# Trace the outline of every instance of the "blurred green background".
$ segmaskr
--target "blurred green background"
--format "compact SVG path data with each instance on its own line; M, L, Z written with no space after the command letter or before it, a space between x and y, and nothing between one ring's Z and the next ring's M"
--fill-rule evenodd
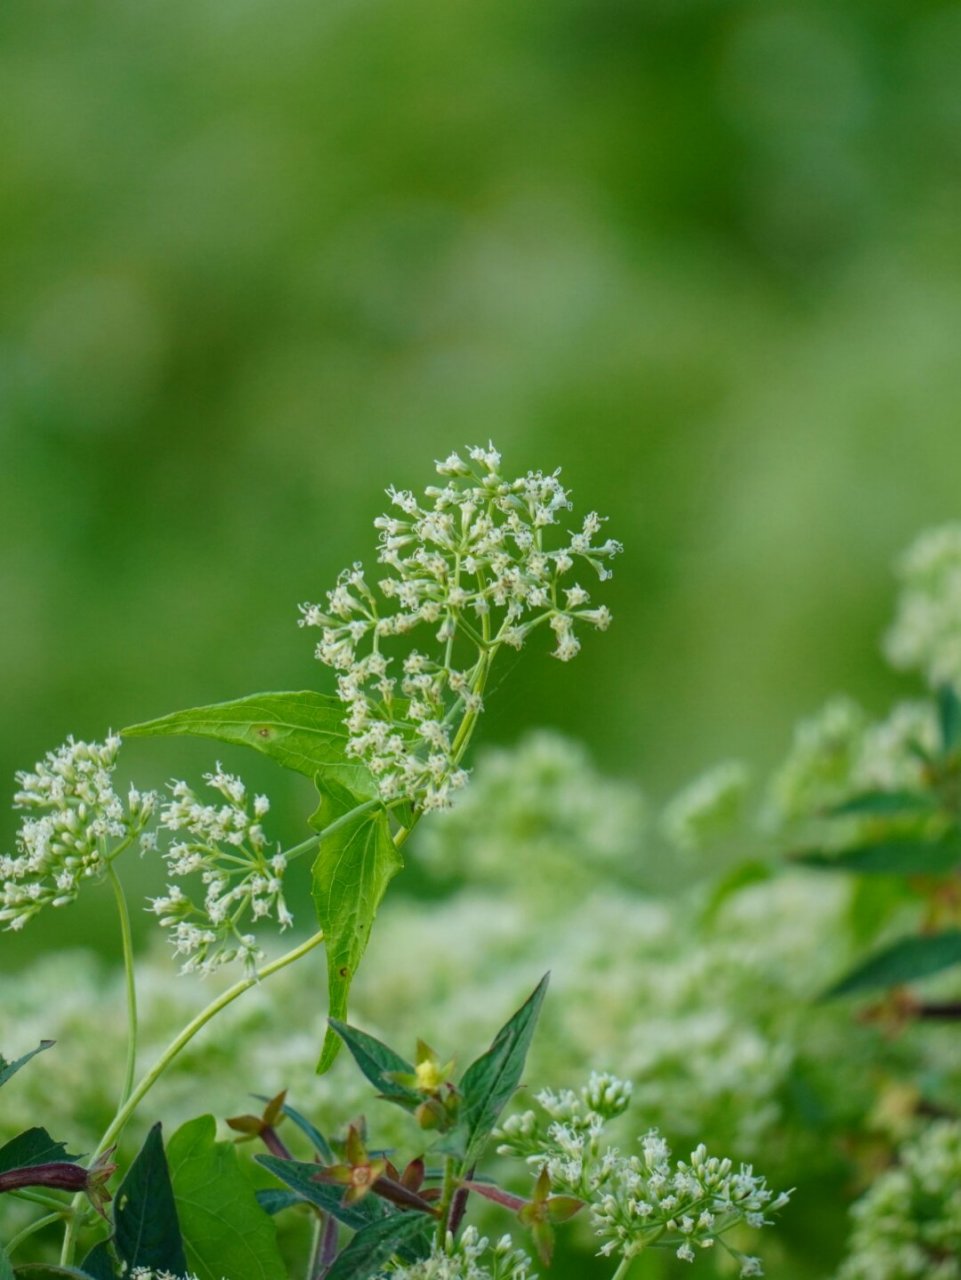
M777 3L770 0L444 0L146 0L8 0L0 10L2 310L0 326L1 777L72 733L87 737L185 705L329 681L295 622L297 601L319 598L342 564L370 554L384 487L427 483L433 457L492 436L510 469L562 467L582 509L600 508L627 549L607 594L617 625L567 669L532 654L488 705L486 740L513 741L522 725L549 724L583 737L602 766L663 793L720 754L772 760L794 718L840 687L871 701L891 691L876 646L890 603L890 558L922 526L956 515L961 458L957 337L961 329L961 6L912 0ZM141 767L160 781L177 757L152 750Z

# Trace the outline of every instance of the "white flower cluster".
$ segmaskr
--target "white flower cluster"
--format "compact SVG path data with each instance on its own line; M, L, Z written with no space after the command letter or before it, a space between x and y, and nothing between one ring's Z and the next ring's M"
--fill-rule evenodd
M891 663L898 668L921 670L932 685L951 684L961 692L961 526L960 522L933 529L921 535L899 560L897 570L902 585L895 620L885 639L885 653Z
M338 672L338 694L347 707L348 751L371 769L385 802L408 797L424 810L444 808L467 776L459 766L478 713L491 663L502 645L520 648L533 629L545 623L555 633L555 656L566 662L580 651L574 623L581 621L604 631L612 620L606 606L593 607L588 591L576 582L562 586L579 559L604 579L611 573L606 564L622 547L612 539L597 542L604 520L592 511L576 531L548 540L572 502L555 473L532 472L512 481L500 475L500 455L491 445L469 449L466 461L456 453L436 465L444 484L426 488L424 505L412 492L387 489L396 512L378 518L379 562L387 571L373 589L359 561L341 574L325 606L302 604L300 624L322 629L316 657ZM424 650L408 646L393 657L386 651L393 641L426 627L432 634Z
M682 1261L694 1261L695 1246L703 1250L719 1243L740 1262L742 1276L762 1275L759 1259L736 1252L722 1237L740 1223L757 1229L770 1221L765 1215L785 1207L791 1193L774 1194L748 1164L735 1169L730 1160L709 1156L703 1144L697 1146L687 1161L672 1162L670 1149L655 1129L641 1137L641 1155L623 1156L616 1147L601 1145L606 1123L627 1108L632 1087L614 1077L593 1075L582 1093L545 1091L536 1098L549 1120L547 1127L533 1110L509 1119L497 1133L499 1154L522 1156L532 1168L547 1168L553 1189L582 1198L590 1204L592 1224L602 1243L598 1253L631 1258L650 1245L671 1246Z
M735 829L743 816L744 802L750 782L750 773L743 761L729 760L718 764L696 778L672 798L663 812L661 826L666 837L674 847L683 852L697 852L714 839L722 838Z
M535 1273L531 1271L531 1260L522 1250L515 1249L510 1235L504 1235L492 1245L488 1238L480 1235L474 1226L466 1228L457 1240L449 1233L444 1248L435 1246L428 1257L411 1264L396 1263L388 1273L392 1280L535 1280Z
M168 1271L157 1271L144 1267L135 1267L130 1273L130 1280L198 1280L195 1274L191 1273L181 1278Z
M203 889L203 900L198 904L176 879L167 885L167 895L151 899L151 909L169 931L175 954L186 957L180 972L207 973L239 957L251 972L264 956L253 934L241 932L245 918L256 920L273 916L284 930L293 922L284 898L283 877L287 865L285 855L269 848L260 822L270 808L267 796L256 795L250 803L245 785L239 778L224 771L218 762L216 770L203 778L220 797L220 803L204 804L186 783L178 780L170 784L172 799L160 806L160 827L178 835L163 853L171 877L199 876Z
M961 1121L936 1121L900 1150L897 1164L881 1174L851 1211L854 1223L848 1254L838 1273L838 1280L957 1280L961 1275Z
M24 818L16 838L18 854L0 856L0 923L16 931L46 905L61 906L73 901L83 879L103 875L110 860L142 833L158 801L155 793L142 793L131 786L125 805L114 790L113 779L121 738L110 735L103 744L69 740L36 764L33 771L18 772L14 807L32 815Z

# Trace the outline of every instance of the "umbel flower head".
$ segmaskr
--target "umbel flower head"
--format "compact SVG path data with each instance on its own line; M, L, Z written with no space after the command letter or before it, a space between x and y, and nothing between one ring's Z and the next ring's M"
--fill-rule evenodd
M483 693L492 662L502 645L519 649L536 628L546 626L554 634L554 656L566 663L580 651L577 623L605 630L612 619L606 606L595 606L588 591L572 576L577 565L603 580L610 576L609 560L623 548L614 539L601 539L604 519L591 511L576 530L564 529L572 502L557 473L533 471L513 480L500 474L501 454L491 445L452 455L435 465L443 483L426 488L423 500L406 490L387 489L394 510L376 519L383 576L371 584L360 561L342 572L325 605L302 604L300 624L322 630L315 656L338 673L338 695L345 704L350 754L368 766L385 801L411 799L423 810L443 808L467 777L459 765L483 702Z
M410 1264L396 1263L388 1273L391 1280L535 1280L535 1274L531 1270L531 1259L522 1251L515 1248L509 1234L492 1243L487 1237L480 1236L476 1228L469 1225L457 1240L449 1233L444 1246L435 1245L428 1257Z
M84 879L102 876L110 862L142 832L156 807L157 794L130 788L125 805L112 786L121 738L110 735L104 743L88 743L68 738L66 743L48 754L29 771L18 772L14 807L26 813L17 835L17 854L0 856L0 921L9 929L17 930L46 905L61 906L74 900Z
M165 895L151 900L151 909L170 934L175 953L185 957L181 971L207 973L239 957L252 971L263 955L253 934L244 931L244 921L274 916L283 930L294 922L284 899L283 878L287 863L284 854L269 847L260 821L269 810L268 798L259 794L250 800L244 782L218 767L203 778L219 797L219 803L203 803L185 781L171 782L171 799L160 807L160 827L176 835L163 855L171 878ZM201 895L191 895L179 881L190 876L199 880Z

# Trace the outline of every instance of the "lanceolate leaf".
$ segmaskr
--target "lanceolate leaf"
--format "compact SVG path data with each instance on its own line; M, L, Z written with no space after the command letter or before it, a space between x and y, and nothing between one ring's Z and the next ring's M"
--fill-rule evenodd
M943 875L956 869L961 863L961 832L954 828L939 838L926 840L915 837L864 844L835 853L814 851L796 855L796 861L809 866L864 874L921 875Z
M961 963L961 930L952 930L940 934L902 939L871 957L825 993L827 998L857 993L873 989L885 988L921 979Z
M546 974L531 996L500 1030L488 1050L468 1068L459 1084L462 1097L459 1131L464 1140L463 1158L467 1165L472 1164L482 1152L502 1110L519 1086L528 1051L550 977Z
M39 1053L48 1049L54 1045L54 1040L42 1040L36 1048L16 1060L9 1062L0 1054L0 1087L4 1084L21 1068L31 1059Z
M240 1166L234 1143L215 1141L216 1126L213 1117L207 1114L185 1124L170 1139L167 1152L169 1169L188 1268L201 1280L219 1280L223 1277L241 1277L245 1280L286 1280L287 1273L277 1246L275 1224L259 1205L252 1188Z
M377 1196L369 1195L351 1204L343 1204L344 1186L317 1181L316 1176L322 1167L316 1164L284 1159L266 1154L255 1156L256 1161L305 1200L326 1212L330 1213L345 1225L356 1231L384 1217L388 1212L383 1202Z
M23 1132L6 1143L0 1150L0 1174L14 1169L58 1162L76 1163L80 1157L68 1153L64 1143L55 1141L42 1127L34 1127Z
M336 1019L329 1019L330 1026L344 1042L364 1076L377 1088L383 1097L411 1111L415 1110L423 1100L423 1096L389 1078L393 1074L414 1075L415 1067L376 1038L365 1033Z
M313 897L318 920L324 932L328 972L329 1016L340 1019L346 1014L349 989L368 942L373 921L388 883L404 865L391 837L386 811L379 807L350 817L334 831L322 838L313 867ZM318 1068L321 1073L330 1067L341 1044L339 1037L328 1028Z
M187 1271L187 1266L174 1197L161 1136L161 1126L158 1122L150 1131L140 1151L130 1167L116 1195L114 1209L115 1237L114 1241L117 1252L130 1270L138 1266L179 1275Z
M328 1274L326 1280L365 1280L381 1274L383 1267L395 1253L409 1259L427 1256L433 1223L432 1218L416 1213L398 1213L371 1224L357 1233L339 1256Z
M275 760L284 767L306 775L312 779L329 775L358 795L372 798L377 791L366 768L345 756L347 732L343 723L344 706L337 698L312 691L260 693L228 702L176 712L161 718L126 728L122 732L124 736L202 736L229 743L251 747Z
M324 1135L301 1113L285 1102L281 1108L283 1115L289 1118L309 1140L322 1160L328 1163L333 1163L334 1155ZM254 1095L266 1103L268 1098L262 1095Z
M937 807L937 800L931 795L921 792L900 790L896 791L869 791L854 796L829 810L832 816L862 815L867 817L930 812Z
M280 1188L261 1188L256 1191L256 1199L261 1208L267 1213L272 1216L295 1205L303 1203L303 1198L296 1191Z

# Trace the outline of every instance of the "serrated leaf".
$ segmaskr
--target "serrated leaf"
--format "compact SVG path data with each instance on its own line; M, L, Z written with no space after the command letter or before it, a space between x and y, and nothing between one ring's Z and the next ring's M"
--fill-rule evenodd
M117 1253L130 1271L137 1266L179 1275L188 1270L175 1201L161 1135L161 1126L158 1122L151 1129L140 1151L133 1161L116 1194L114 1208L114 1243Z
M30 1167L55 1162L76 1163L81 1157L67 1152L65 1144L54 1140L43 1127L33 1127L23 1132L7 1142L0 1150L0 1174L16 1168Z
M464 1138L463 1159L467 1165L473 1164L479 1157L503 1109L519 1086L528 1051L549 980L549 974L544 976L532 994L500 1030L487 1051L468 1067L458 1086L462 1095L460 1119L458 1131Z
M938 806L935 797L925 793L907 790L884 791L876 790L858 794L831 808L829 812L831 816L886 816L916 812L921 813L930 812Z
M255 1280L286 1280L286 1270L278 1248L274 1223L257 1202L254 1191L241 1168L235 1146L230 1142L216 1142L214 1117L206 1114L181 1126L168 1142L167 1160L188 1268L201 1280L221 1280L223 1276Z
M942 743L944 754L948 755L961 745L961 702L955 689L949 685L939 687L937 693L938 709Z
M423 1101L423 1096L389 1078L389 1074L398 1073L412 1076L415 1072L414 1066L376 1038L332 1017L328 1024L345 1044L362 1073L384 1098L413 1112Z
M38 1054L50 1048L56 1043L52 1040L42 1040L36 1048L14 1061L8 1061L0 1054L0 1087L4 1084L29 1061Z
M314 779L321 775L366 798L376 797L376 787L366 767L345 757L347 731L343 723L345 707L337 698L308 690L302 691L262 693L223 703L181 711L124 729L122 736L199 736L252 748L272 758L282 766Z
M864 874L911 875L943 875L955 870L961 863L961 832L954 828L938 838L925 840L917 837L868 843L834 853L819 851L810 851L795 856L794 860L806 866Z
M368 943L373 920L390 880L403 868L403 861L391 837L386 810L379 808L348 817L336 830L322 837L313 866L313 898L318 921L324 932L328 974L329 1016L340 1019L346 1014L349 988ZM328 1027L317 1071L321 1074L330 1068L341 1045L339 1037Z
M922 979L961 963L961 930L951 930L940 934L905 938L880 951L846 976L825 993L825 999L880 988L886 988Z
M343 1204L344 1186L317 1181L316 1176L322 1169L317 1164L284 1159L272 1155L260 1154L254 1157L256 1161L305 1200L335 1217L350 1229L357 1231L373 1222L378 1221L389 1212L381 1200L375 1196L367 1196L352 1204Z
M426 1256L433 1227L433 1218L416 1213L397 1213L367 1226L357 1233L337 1258L327 1275L326 1280L367 1280L378 1275L396 1253L411 1260Z
M324 1135L300 1112L285 1102L281 1108L282 1114L290 1119L302 1133L306 1136L322 1159L327 1163L334 1163L334 1155ZM268 1098L262 1095L255 1095L260 1101L268 1102Z

